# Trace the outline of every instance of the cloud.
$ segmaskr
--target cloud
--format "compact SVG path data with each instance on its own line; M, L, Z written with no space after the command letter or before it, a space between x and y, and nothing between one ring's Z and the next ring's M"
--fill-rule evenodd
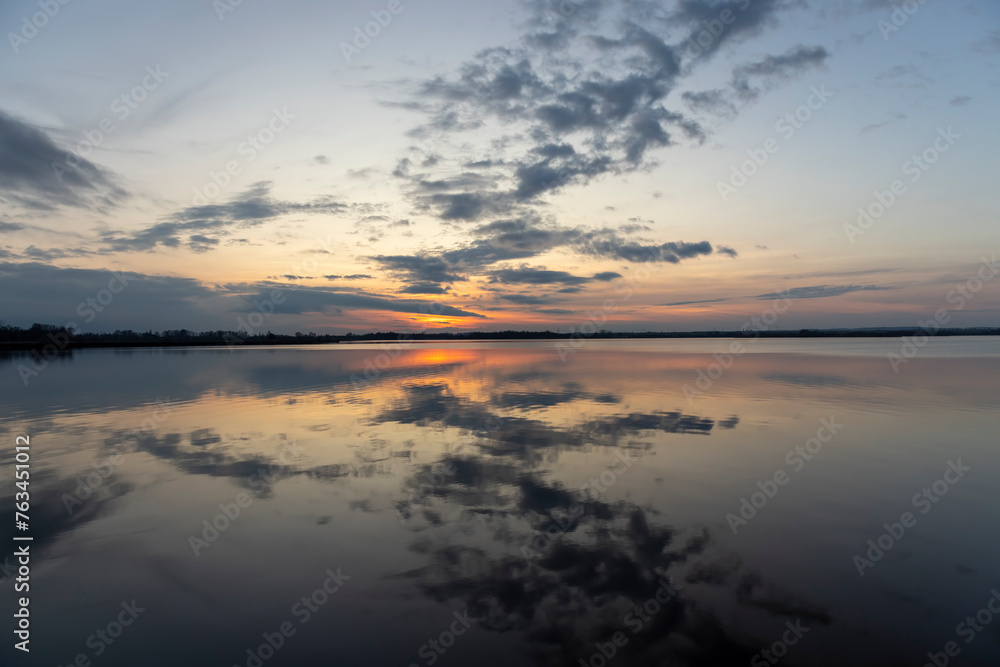
M378 311L479 318L483 315L453 306L415 299L398 299L390 296L304 288L294 285L267 283L246 283L217 286L205 284L195 279L96 269L63 268L36 262L0 262L0 310L10 322L22 325L41 322L63 325L71 321L83 329L112 331L116 329L154 329L231 330L237 328L236 314L254 311L253 301L270 301L275 308L275 316L308 313L334 313L340 311ZM120 276L112 285L117 291L110 302L100 296L115 276ZM272 299L273 289L281 289L281 302Z
M662 11L658 21L644 21L642 3L610 3L619 21L596 21L605 10L598 2L573 3L571 16L550 25L552 11L566 13L565 3L537 2L528 4L534 13L520 39L514 45L486 48L452 73L417 83L409 99L396 103L427 113L427 120L410 134L444 146L452 136L495 122L518 127L517 137L502 147L492 146L487 154L463 155L458 165L476 168L476 189L468 188L469 173L441 182L417 171L415 159L409 156L401 159L393 175L410 182L409 193L419 207L447 220L480 220L487 217L527 213L542 195L607 174L623 174L647 166L653 150L676 145L679 136L701 144L706 135L698 123L665 104L680 75L677 55L668 42L670 30L662 30L667 17ZM601 70L589 70L596 49L602 61ZM553 59L549 48L565 41L566 47ZM440 192L427 192L429 182L443 188ZM586 34L577 30L584 25L591 27ZM762 13L755 7L747 16Z
M0 309L10 321L23 324L43 322L61 325L74 321L79 328L94 330L113 330L117 328L179 328L204 321L207 329L218 321L207 307L215 294L211 288L194 279L118 272L108 270L63 268L37 262L0 263ZM124 289L120 280L112 284L120 292L112 295L108 285L116 275L124 277ZM102 291L113 296L111 303L101 296Z
M426 282L419 282L409 284L399 290L400 293L417 294L437 294L442 295L448 293L448 289L436 283Z
M273 183L264 181L254 184L225 203L190 206L168 215L159 222L135 232L116 230L104 231L101 236L107 252L151 251L160 246L171 248L186 247L195 252L204 252L219 246L218 236L228 236L233 230L253 228L290 213L325 213L336 214L350 211L351 207L330 197L321 197L306 203L301 203L279 200L269 194Z
M700 92L686 91L680 96L687 104L692 111L708 113L717 116L731 118L737 116L737 107L729 98L725 91L720 89L714 89Z
M564 271L549 270L542 268L532 268L525 265L516 269L499 269L488 273L490 283L515 284L544 285L551 284L578 285L590 282L591 278L573 275Z
M689 61L707 57L718 51L720 47L730 41L742 39L760 34L765 28L775 24L777 11L785 4L777 0L727 0L720 2L712 0L680 0L669 18L671 22L688 28L690 32L677 51ZM722 21L724 15L732 18L728 21Z
M866 126L861 129L861 134L865 134L880 128L905 119L909 116L900 112L891 112L892 119L872 124Z
M25 258L36 260L40 260L48 262L57 259L72 257L89 255L94 253L81 248L58 249L60 248L44 249L38 248L31 244L20 253Z
M729 301L729 298L718 298L716 299L699 300L676 302L671 303L659 304L660 306L669 307L674 307L690 305L703 304L717 303Z
M822 46L807 47L800 44L781 55L769 55L758 61L737 66L733 71L731 85L738 96L745 100L753 100L760 96L761 89L753 85L754 81L765 88L771 88L777 83L813 67L822 66L830 56L829 52Z
M68 206L103 211L115 206L128 196L116 175L86 159L58 147L46 133L36 127L0 111L0 192L4 193L16 204L38 210L51 210L60 206Z
M820 285L814 286L792 288L785 291L759 295L755 298L763 300L781 298L799 299L832 297L859 291L879 291L892 289L888 287L873 285Z
M502 294L497 297L504 301L520 305L543 305L557 302L557 298L550 296L545 296L525 294Z
M587 239L576 246L577 250L583 253L601 257L641 263L652 262L666 262L676 264L683 260L711 254L713 250L712 246L707 240L695 243L671 242L660 244L647 244L624 240L612 235L596 235Z
M322 313L330 311L357 310L370 310L418 314L430 314L447 317L461 317L484 318L481 314L461 309L457 307L427 301L411 299L398 299L361 293L351 293L295 286L282 286L283 301L275 306L275 313L282 314ZM235 293L256 289L251 298L268 300L274 288L249 285L232 285L227 288ZM235 308L236 312L244 312L246 305L241 308Z
M734 249L728 246L720 245L716 247L716 253L728 256L734 258L738 256L738 252Z
M614 272L606 272L590 277L526 266L489 268L497 263L531 258L562 248L584 256L643 263L654 262L676 263L715 252L708 241L653 243L630 237L631 233L647 229L640 225L623 225L617 229L607 228L567 227L531 217L496 220L476 227L469 232L475 239L462 245L433 252L425 251L411 255L373 256L368 258L420 293L442 293L440 286L467 280L470 275L485 275L492 283L523 284L564 284L563 292L578 291L581 285L596 280L605 282L621 276ZM722 246L720 253L735 256L732 249Z
M954 97L949 103L953 106L965 106L974 99L970 96L963 95Z
M557 224L543 213L546 197L600 180L654 167L663 150L680 144L701 145L708 137L700 124L674 105L678 99L693 111L733 109L733 90L671 95L689 75L695 59L685 50L724 9L736 17L699 57L707 56L724 44L750 38L776 22L778 13L797 4L786 0L681 1L669 7L647 2L583 0L527 0L529 16L519 37L505 45L486 47L448 73L412 83L393 100L383 103L424 114L423 121L408 133L416 141L392 171L416 210L449 222L476 222L470 242L413 255L420 268L382 265L404 283L404 292L443 294L455 278L481 274L498 283L529 279L527 273L493 268L497 263L531 259L559 248L585 256L628 262L678 262L717 252L734 258L737 251L723 244L716 249L707 241L683 242L629 237L634 230L592 229ZM760 94L755 86L770 87L804 69L823 63L829 55L823 47L801 47L737 67L733 80L745 94ZM565 294L594 279L576 275L577 283L560 283ZM433 262L440 275L426 275L426 263ZM553 275L533 274L532 280L554 279Z
M453 267L441 257L425 254L415 255L381 255L368 258L378 264L384 270L408 284L402 291L408 293L419 293L444 294L447 290L440 286L466 280L466 277L455 271Z

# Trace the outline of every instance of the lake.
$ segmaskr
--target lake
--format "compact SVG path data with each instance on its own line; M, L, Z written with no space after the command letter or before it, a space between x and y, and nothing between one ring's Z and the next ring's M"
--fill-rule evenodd
M25 386L17 371L25 356L0 357L2 562L5 665L468 665L926 665L995 665L1000 651L1000 341L984 338L936 338L905 356L899 339L644 340L418 343L266 348L83 350L55 359ZM12 647L15 563L15 438L30 437L30 659Z

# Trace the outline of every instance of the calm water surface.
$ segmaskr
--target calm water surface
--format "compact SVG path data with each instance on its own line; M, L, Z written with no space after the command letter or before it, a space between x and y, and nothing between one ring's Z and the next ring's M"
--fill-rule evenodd
M764 665L780 659L782 665L921 665L952 641L959 651L953 665L996 665L1000 650L1000 616L986 606L1000 586L1000 418L1000 343L994 339L934 339L894 373L885 354L899 351L899 340L760 340L730 359L727 340L593 341L560 356L556 342L498 342L245 349L87 350L54 361L25 388L16 371L24 356L0 358L0 548L4 634L0 664L71 665L81 655L93 665L268 665ZM14 440L24 434L31 441L31 658L13 650Z

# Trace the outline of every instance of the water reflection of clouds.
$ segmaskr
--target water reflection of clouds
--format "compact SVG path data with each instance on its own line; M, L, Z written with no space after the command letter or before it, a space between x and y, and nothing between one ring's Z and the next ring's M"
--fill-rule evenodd
M982 370L989 360L919 358L900 387L882 358L747 356L718 383L720 391L687 409L680 387L701 361L695 356L597 353L561 367L551 350L457 355L402 355L370 384L359 389L350 379L374 351L278 351L259 354L189 353L181 365L175 356L150 353L118 360L136 369L108 368L110 410L51 411L94 378L71 374L52 398L36 394L20 417L33 431L59 435L52 466L33 480L36 544L47 548L62 534L112 515L130 493L138 496L151 481L133 473L151 462L183 473L249 488L282 513L305 487L330 504L317 509L309 523L353 534L344 510L376 523L395 509L409 519L398 527L412 552L390 562L409 563L383 575L399 584L398 596L417 590L434 602L461 603L485 618L481 627L522 637L538 664L576 664L594 653L594 644L621 630L628 611L653 595L664 571L685 587L622 648L621 664L745 664L770 636L759 631L770 618L843 628L846 616L769 580L776 573L760 561L744 560L714 528L693 520L682 503L690 486L717 489L732 477L729 459L760 448L808 400L849 403L857 412L935 399L938 406L996 408L995 375ZM59 494L72 492L88 464L121 444L126 424L139 423L153 396L168 396L180 407L171 421L137 439L128 466L116 471L72 516L66 512ZM574 479L601 472L618 450L652 455L605 495L583 494ZM297 438L306 442L307 457L288 463L273 456L273 446ZM562 517L561 529L529 560L521 553L551 527L555 517ZM89 372L99 367L78 353L71 364ZM875 427L855 420L851 428L872 434ZM10 496L0 499L5 509L14 506Z
M499 394L516 400L477 402L456 394L447 383L405 385L403 395L374 419L426 427L466 429L481 435L474 453L416 467L405 483L414 492L426 478L435 480L422 494L414 493L396 509L419 520L406 525L417 536L411 547L431 563L402 575L438 602L459 601L484 619L481 626L497 632L520 632L538 664L575 664L593 654L595 642L608 640L634 607L653 595L663 572L672 572L694 585L727 591L731 606L824 624L831 621L825 611L769 584L734 557L709 559L705 553L712 540L707 528L685 538L652 509L623 500L595 498L555 480L537 465L561 450L597 446L650 448L651 444L638 439L657 433L709 436L717 421L677 412L629 413L557 425L523 417L505 417L489 408L532 408L593 399L594 395L577 388ZM673 598L623 649L629 664L730 664L749 661L759 646L727 631L713 612L684 595ZM524 558L524 549L553 523L553 517L564 517L551 544L534 558ZM740 423L735 414L718 423L730 430Z

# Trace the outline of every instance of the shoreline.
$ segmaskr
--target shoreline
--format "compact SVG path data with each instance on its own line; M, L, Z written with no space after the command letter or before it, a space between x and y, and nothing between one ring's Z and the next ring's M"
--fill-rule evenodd
M50 340L18 341L0 342L0 352L41 350L46 347L56 347L58 351L77 349L206 347L227 347L232 348L295 345L327 345L384 342L437 343L484 341L535 340L696 339L818 338L823 339L848 338L904 338L916 336L940 337L970 336L975 337L1000 336L1000 328L943 329L932 332L919 328L905 329L819 330L732 331L605 333L590 334L549 332L515 332L421 333L409 334L392 332L352 335L326 335L314 337L309 336L255 340L161 340L157 341L113 340L68 340L59 345Z

